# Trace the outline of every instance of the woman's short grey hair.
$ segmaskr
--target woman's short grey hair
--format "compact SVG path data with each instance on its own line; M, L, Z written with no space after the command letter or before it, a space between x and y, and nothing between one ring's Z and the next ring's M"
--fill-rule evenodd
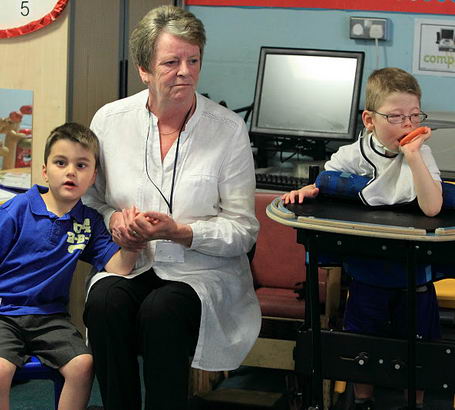
M199 46L201 58L202 59L206 38L203 23L191 13L181 8L175 6L165 5L153 9L146 14L133 31L131 35L129 45L131 55L136 66L150 72L151 63L155 55L157 39L163 31L176 36L194 45Z

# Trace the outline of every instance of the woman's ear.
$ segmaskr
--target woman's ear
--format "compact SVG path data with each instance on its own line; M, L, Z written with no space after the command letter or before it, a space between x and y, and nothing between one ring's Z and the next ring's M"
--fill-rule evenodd
M149 81L150 73L143 68L144 67L138 66L138 69L141 80L144 84L148 85Z
M364 110L362 114L362 120L365 127L366 128L370 131L373 131L374 129L373 116L374 115L372 111Z

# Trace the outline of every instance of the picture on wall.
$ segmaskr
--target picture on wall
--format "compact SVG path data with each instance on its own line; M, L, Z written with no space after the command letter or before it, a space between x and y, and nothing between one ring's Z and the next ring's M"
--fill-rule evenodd
M0 88L0 185L16 188L29 188L32 161L32 123L33 101L33 92L29 90L8 89Z
M416 19L415 24L413 71L416 74L421 74L443 76L455 76L455 21L445 20L438 20Z

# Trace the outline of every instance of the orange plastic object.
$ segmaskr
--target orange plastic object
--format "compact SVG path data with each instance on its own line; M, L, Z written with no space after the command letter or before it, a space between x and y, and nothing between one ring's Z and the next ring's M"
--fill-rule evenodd
M420 127L419 127L407 134L400 142L400 146L402 146L408 143L414 139L417 136L424 133L428 132L428 127L424 126Z

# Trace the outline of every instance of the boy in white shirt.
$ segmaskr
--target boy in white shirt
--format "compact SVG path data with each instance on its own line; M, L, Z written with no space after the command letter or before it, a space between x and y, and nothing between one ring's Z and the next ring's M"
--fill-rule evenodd
M399 142L427 117L420 109L421 91L417 81L412 75L398 68L383 68L372 73L367 81L365 108L361 116L366 129L355 143L341 147L325 165L325 170L346 172L371 178L367 185L359 194L364 203L370 205L391 205L415 201L426 216L435 216L440 212L442 205L442 190L440 174L429 147L423 144L431 135L430 128L403 146ZM363 261L352 261L344 266L353 279L350 286L344 321L345 330L363 334L407 338L406 309L406 281L405 270L386 261L378 261L368 264ZM417 283L416 305L417 313L417 336L426 341L440 338L438 305L433 284L424 280ZM373 385L356 383L354 387L356 410L374 410ZM318 195L319 189L313 184L283 195L284 203L302 202L307 197L312 198ZM417 408L423 407L423 391L418 391L416 397ZM382 274L387 270L391 275ZM389 281L384 281L384 276L388 277Z

